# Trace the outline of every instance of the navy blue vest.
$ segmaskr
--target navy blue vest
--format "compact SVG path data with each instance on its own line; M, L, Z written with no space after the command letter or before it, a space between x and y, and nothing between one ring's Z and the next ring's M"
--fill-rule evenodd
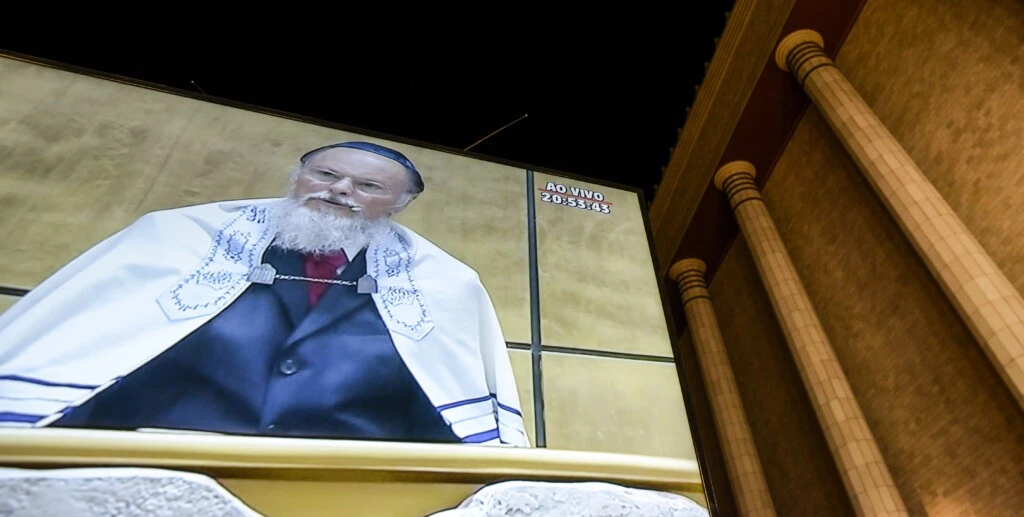
M53 424L58 427L133 429L147 427L208 431L224 433L333 438L440 442L458 442L402 361L370 295L356 293L354 286L331 285L311 312L305 282L279 280L270 285L252 284L235 302L183 340ZM270 247L263 258L282 274L304 276L302 255ZM354 281L366 273L365 251L354 257L339 278Z

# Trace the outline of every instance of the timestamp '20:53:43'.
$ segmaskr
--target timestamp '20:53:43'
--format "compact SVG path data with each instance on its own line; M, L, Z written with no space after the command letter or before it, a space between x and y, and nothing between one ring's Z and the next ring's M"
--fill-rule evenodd
M570 196L566 196L555 193L545 192L541 192L541 201L585 210L589 210L604 214L611 214L611 206L606 203L595 201L591 201L580 199Z

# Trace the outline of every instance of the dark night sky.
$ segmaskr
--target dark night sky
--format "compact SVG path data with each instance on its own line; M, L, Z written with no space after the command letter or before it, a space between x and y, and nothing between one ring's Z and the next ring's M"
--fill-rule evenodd
M460 149L526 113L530 116L474 148L472 152L643 188L649 201L694 96L733 2L720 0L689 6L626 13L622 7L606 12L557 16L550 13L489 13L487 18L502 24L464 22L452 27L376 30L319 27L316 20L271 31L230 31L173 25L170 29L90 30L74 34L63 31L5 31L0 37L2 49L195 92L194 81L209 95L336 123Z

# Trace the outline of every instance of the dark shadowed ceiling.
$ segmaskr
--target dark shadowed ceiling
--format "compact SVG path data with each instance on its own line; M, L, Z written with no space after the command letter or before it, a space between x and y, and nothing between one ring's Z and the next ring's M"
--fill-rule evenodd
M177 25L162 29L104 30L77 29L6 31L0 34L0 49L268 108L461 150L525 114L529 116L473 148L472 152L642 188L650 201L704 72L733 1L719 0L633 12L621 6L606 11L557 15L546 13L488 13L487 22L461 22L455 27L439 27L424 22L420 27L379 29L362 22L350 30L345 21L308 20L303 24L274 31L228 29Z

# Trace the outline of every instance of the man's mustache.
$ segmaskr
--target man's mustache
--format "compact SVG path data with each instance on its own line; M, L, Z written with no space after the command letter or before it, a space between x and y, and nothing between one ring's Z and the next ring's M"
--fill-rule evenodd
M320 194L309 194L303 198L303 202L314 199L323 200L330 203L355 209L362 210L363 206L355 201L342 197Z

